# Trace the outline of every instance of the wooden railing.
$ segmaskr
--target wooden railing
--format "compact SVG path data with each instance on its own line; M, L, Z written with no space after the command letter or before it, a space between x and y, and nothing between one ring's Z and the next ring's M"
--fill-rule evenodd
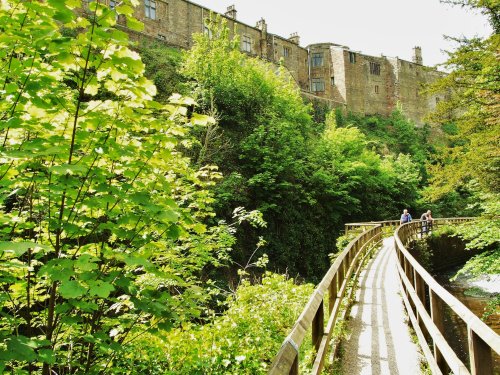
M384 232L390 230L394 231L400 224L400 220L389 220L385 221L374 221L370 222L350 223L345 223L345 233L346 235L351 232L356 231L363 231L369 228L375 224L380 224Z
M363 223L366 229L353 240L348 245L336 259L314 292L306 306L296 322L291 332L284 341L270 368L269 374L290 374L294 375L299 373L299 354L302 343L309 329L312 329L312 344L316 350L316 355L311 374L319 374L323 367L333 329L340 318L345 318L346 310L340 312L342 302L348 290L349 282L357 278L366 259L374 248L378 247L379 243L382 239L382 225L378 223ZM325 328L325 303L328 295L328 303L329 319ZM331 350L335 353L337 346Z
M421 233L421 223L417 221L401 225L395 232L395 245L398 258L398 269L403 292L402 296L411 322L416 333L420 344L433 374L446 374L450 371L455 374L471 374L484 375L493 374L495 370L492 358L492 352L499 354L500 348L500 337L459 301L434 280L431 276L414 258L406 248L412 239L417 238ZM467 325L468 338L468 353L470 369L462 362L444 337L444 310L446 306L460 319ZM435 219L433 225L434 227L445 224L456 224L470 220L470 218L455 218L451 219Z

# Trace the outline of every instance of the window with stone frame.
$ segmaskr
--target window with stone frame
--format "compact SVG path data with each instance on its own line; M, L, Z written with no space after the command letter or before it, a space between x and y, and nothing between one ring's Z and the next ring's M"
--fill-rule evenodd
M290 56L290 52L291 52L289 47L283 46L283 55L284 57L288 57Z
M325 90L325 84L324 79L320 78L312 78L311 83L311 91L314 92L324 92Z
M352 52L349 52L349 59L350 63L354 63L352 64L356 63L356 53Z
M150 19L155 20L156 18L156 1L154 0L144 0L145 10L145 17Z
M375 85L374 89L375 87L375 93L378 94L379 92L379 86L377 85Z
M313 52L311 56L311 63L312 67L318 67L323 66L323 56L324 56L323 52Z
M380 75L380 63L370 62L370 74L375 75Z
M331 85L334 86L335 84L335 78L333 75L331 78Z
M248 36L243 36L242 39L241 45L242 51L247 52L251 52L251 38Z

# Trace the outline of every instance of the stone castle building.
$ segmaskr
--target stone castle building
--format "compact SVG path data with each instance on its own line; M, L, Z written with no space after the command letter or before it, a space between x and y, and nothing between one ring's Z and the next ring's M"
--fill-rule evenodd
M320 43L302 47L297 32L287 38L269 33L264 19L259 20L254 27L237 20L237 11L234 6L230 6L222 17L226 19L230 30L235 30L239 35L241 43L241 50L253 56L257 56L275 63L282 61L306 97L326 102L332 107L342 107L349 111L366 115L373 114L389 115L399 103L407 116L418 124L422 124L424 116L433 110L439 100L443 99L443 95L428 96L420 94L422 86L435 80L443 74L434 69L423 66L421 47L415 47L413 61L407 61L397 58L383 56L377 57L360 53L352 50L348 47L332 43ZM144 23L144 29L140 34L158 39L169 45L187 49L193 45L193 33L208 32L207 20L214 11L187 0L141 0L142 4L135 8L135 17ZM118 22L121 27L127 28L125 19L119 18ZM119 1L106 0L112 9Z

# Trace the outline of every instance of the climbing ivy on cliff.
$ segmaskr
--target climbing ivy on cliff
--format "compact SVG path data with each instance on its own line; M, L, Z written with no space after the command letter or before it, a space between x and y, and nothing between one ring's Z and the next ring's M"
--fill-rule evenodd
M85 10L77 0L39 0L25 1L1 0L0 7L0 270L0 372L25 373L102 373L110 371L121 350L146 332L169 328L200 314L200 305L207 297L199 276L206 264L217 265L227 257L227 249L235 242L230 230L225 224L207 226L205 220L213 215L211 194L207 188L218 175L212 168L193 169L178 148L189 144L189 128L209 124L212 119L187 111L194 101L176 95L167 105L153 102L156 88L144 75L144 66L138 54L130 50L127 34L114 28L117 16L126 17L128 28L139 30L141 26L132 16L134 0L123 0L112 11L99 1L90 2Z

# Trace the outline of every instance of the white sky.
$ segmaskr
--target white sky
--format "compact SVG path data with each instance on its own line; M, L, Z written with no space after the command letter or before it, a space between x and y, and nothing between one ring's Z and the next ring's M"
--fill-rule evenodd
M285 37L294 32L299 32L301 46L315 43L328 42L346 45L353 50L376 56L383 55L411 60L413 46L421 46L424 64L430 66L444 62L447 56L442 50L453 50L454 43L444 40L443 35L458 37L486 36L492 32L486 18L477 12L439 3L439 0L318 0L300 1L278 0L192 0L196 3L223 14L229 5L235 4L237 12L237 19L252 26L262 17L266 20L269 32Z

